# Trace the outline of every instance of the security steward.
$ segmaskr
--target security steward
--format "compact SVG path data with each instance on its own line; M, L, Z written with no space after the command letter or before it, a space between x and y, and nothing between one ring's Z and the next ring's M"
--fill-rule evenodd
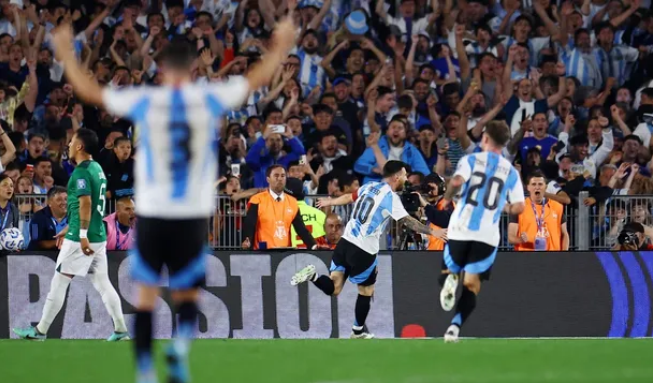
M242 248L247 250L251 249L258 250L289 248L291 244L291 226L295 229L297 234L306 245L306 248L314 250L318 247L316 242L304 224L297 201L294 197L284 192L286 185L286 170L282 165L274 164L267 169L266 174L269 189L253 196L249 199L247 214L244 223L244 232Z
M286 184L285 192L295 198L304 224L307 230L311 233L312 237L316 239L325 235L324 226L326 217L325 213L318 209L310 206L305 201L305 197L303 189L303 184L301 180L297 178L288 178ZM291 243L293 248L300 248L305 249L306 247L303 241L293 226L291 229Z

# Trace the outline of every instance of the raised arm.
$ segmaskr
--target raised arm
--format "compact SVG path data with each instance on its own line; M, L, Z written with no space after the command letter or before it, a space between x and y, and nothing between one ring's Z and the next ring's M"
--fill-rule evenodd
M503 85L504 96L508 99L510 99L514 92L513 86L511 78L513 62L518 49L518 45L512 45L509 49L508 58L505 64L502 81Z
M265 54L252 70L247 73L247 79L249 83L250 90L255 90L270 83L270 81L277 69L286 59L290 51L295 44L295 27L291 18L285 18L277 23L273 38L272 46L269 52Z
M322 5L322 7L319 12L310 22L307 29L313 29L318 30L324 19L330 11L331 10L331 6L332 0L325 0Z
M319 199L316 204L316 208L322 208L332 206L342 206L350 204L354 201L354 197L352 193L347 193L349 194L344 194L339 197L334 199L330 198Z
M465 28L464 25L455 25L455 32L456 50L458 58L461 76L461 80L467 80L470 76L470 64L465 47L463 43L463 36L465 32Z
M65 75L68 81L73 87L78 97L84 102L98 106L102 106L102 89L98 83L85 74L77 61L72 43L73 36L70 25L63 25L55 31L53 38L54 49L58 60L63 63Z
M323 68L328 76L332 78L336 76L335 70L332 65L332 62L337 54L342 50L348 48L349 44L348 40L345 40L340 43L326 55L323 59L320 64Z
M566 76L565 78L566 70L565 65L561 62L556 63L556 74L558 77L558 92L552 95L547 98L547 104L549 108L553 108L565 97L566 93Z

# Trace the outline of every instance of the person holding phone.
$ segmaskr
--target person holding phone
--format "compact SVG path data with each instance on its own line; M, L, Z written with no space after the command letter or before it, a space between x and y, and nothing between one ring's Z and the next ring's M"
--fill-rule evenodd
M246 158L246 162L251 170L254 172L254 187L258 188L267 187L268 183L266 174L269 167L273 165L280 165L287 169L290 162L299 160L301 156L305 154L305 150L302 143L298 138L294 137L291 130L284 125L269 125L265 128L263 136L258 139L248 152ZM288 151L284 152L284 145L287 145Z

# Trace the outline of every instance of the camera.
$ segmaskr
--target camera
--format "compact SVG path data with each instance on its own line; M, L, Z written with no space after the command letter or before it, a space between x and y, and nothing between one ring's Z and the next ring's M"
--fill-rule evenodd
M620 233L617 239L619 244L619 245L624 246L630 245L639 248L640 244L639 243L639 238L636 232L629 229L625 229L620 232Z
M403 205L405 209L408 213L412 215L412 214L416 213L421 206L420 199L419 195L413 193L420 193L422 187L418 186L411 186L406 187L400 197Z

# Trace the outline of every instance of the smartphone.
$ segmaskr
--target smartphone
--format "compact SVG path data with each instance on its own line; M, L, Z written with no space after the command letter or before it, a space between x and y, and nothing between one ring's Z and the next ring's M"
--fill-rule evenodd
M565 147L565 143L562 141L558 141L551 149L552 151L556 153L560 153L561 150Z
M446 147L447 143L447 138L445 137L440 137L436 142L437 148L439 149L443 149Z
M232 164L231 167L231 175L235 177L240 177L240 164Z
M585 169L583 164L574 164L573 166L572 164L570 171L575 174L583 174Z
M272 125L272 133L279 134L284 134L286 129L287 128L283 125Z
M299 164L301 165L305 165L307 163L306 159L306 155L302 155L299 160Z
M430 88L430 92L431 96L435 99L436 103L438 102L438 97L436 92L434 88Z
M35 171L34 170L34 165L30 164L27 164L26 167L26 171L31 172Z

